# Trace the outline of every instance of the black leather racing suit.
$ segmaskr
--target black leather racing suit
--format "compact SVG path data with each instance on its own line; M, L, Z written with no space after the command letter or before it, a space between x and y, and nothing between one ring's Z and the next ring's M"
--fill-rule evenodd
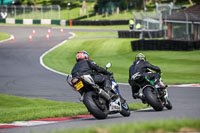
M133 95L138 92L140 88L139 89L139 85L138 87L132 79L131 81L131 76L138 72L139 72L144 75L148 77L148 79L158 79L160 78L160 74L161 72L160 68L151 64L147 61L141 60L136 60L136 62L135 60L131 66L130 65L129 72L129 84L131 85L132 89L132 95ZM149 69L156 71L158 73L147 73L149 72L148 68Z
M109 76L109 75L113 73L111 73L105 69L99 66L93 61L91 60L79 59L73 68L71 73L73 78L74 78L78 76L77 73L81 76L82 75L91 75L94 80L95 83L98 84L102 84L104 85L104 89L108 91L110 91L111 87L111 82Z

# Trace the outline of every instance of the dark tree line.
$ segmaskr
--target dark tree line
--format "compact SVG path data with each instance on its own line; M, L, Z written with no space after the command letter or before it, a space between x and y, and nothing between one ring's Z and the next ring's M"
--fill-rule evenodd
M119 5L120 9L135 8L140 9L144 9L144 8L146 5L146 3L156 3L154 2L162 3L167 1L168 2L173 2L174 4L183 3L181 2L186 2L186 1L190 4L193 5L194 3L198 3L200 2L199 0L51 0L48 2L44 0L42 4L41 2L40 4L45 5L48 3L50 5L60 5L62 7L67 6L65 5L69 2L73 2L73 1L75 2L80 1L80 2L84 1L88 2L97 1L97 6L100 3L106 4L110 2L115 3L117 3ZM17 0L16 3L18 5L24 4L24 3L28 5L36 5L38 1L39 0ZM4 0L1 0L1 2L2 4Z

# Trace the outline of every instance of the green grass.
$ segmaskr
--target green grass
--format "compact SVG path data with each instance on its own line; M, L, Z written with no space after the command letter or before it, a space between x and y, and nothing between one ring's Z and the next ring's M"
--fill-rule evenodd
M200 120L196 120L185 119L181 120L165 120L146 122L128 123L120 124L116 124L107 126L103 126L105 125L95 127L80 129L73 129L69 130L57 131L51 132L54 133L95 133L160 133L175 132L179 133L179 132L183 133L195 132L200 131Z
M129 30L129 26L127 25L111 25L107 26L67 26L67 30L68 28L71 29L101 29L116 30Z
M0 41L3 40L10 38L10 35L9 34L0 32Z
M60 117L64 117L78 115L84 115L89 114L84 104L80 103L60 102L53 101L37 98L27 98L2 94L0 94L0 123L7 123L15 121L21 121L38 119L45 118ZM147 104L137 103L133 103L129 104L131 110L135 110L140 109L147 108ZM77 95L79 95L78 92Z
M192 51L138 51L134 52L132 51L130 42L135 39L132 39L106 38L108 39L86 39L70 40L65 44L64 44L53 51L47 54L43 59L44 63L48 66L58 71L70 74L74 64L76 63L75 58L76 52L80 50L85 50L89 53L91 58L99 65L103 67L105 66L107 62L111 62L113 65L110 70L114 72L114 75L117 81L120 82L127 83L128 79L128 73L130 65L133 63L135 55L141 52L146 55L148 61L155 65L160 67L163 73L162 77L166 84L172 84L196 83L200 83L199 78L200 80L200 70L199 72L200 64L200 50ZM106 34L104 33L95 33L94 31L94 35L103 36ZM87 34L76 33L79 37L84 36L84 38ZM92 35L88 32L88 36Z
M76 32L75 40L76 38L87 37L98 37L111 36L118 36L118 33L116 32L96 32L94 35L94 32Z
M20 121L36 119L54 117L58 117L71 116L79 114L88 114L87 110L83 104L75 103L63 102L59 102L47 100L36 98L26 98L14 96L0 94L0 123L5 123L15 121Z
M101 26L64 26L56 25L52 25L52 27L61 28L61 27L65 29L99 29L103 30L101 29L114 30L129 30L129 26L127 25L117 25ZM20 26L27 27L23 24L8 24L0 23L0 26L6 26L4 25L11 26ZM40 26L45 27L43 26L48 26L50 25L42 24L43 25L39 24L34 24L31 26ZM116 35L117 33L117 32L115 33ZM113 33L115 32L111 32Z

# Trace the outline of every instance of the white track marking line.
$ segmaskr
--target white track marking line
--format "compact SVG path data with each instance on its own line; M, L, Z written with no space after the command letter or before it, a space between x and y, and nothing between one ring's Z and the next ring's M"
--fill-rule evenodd
M13 35L11 33L10 38L3 40L0 41L0 43L1 43L11 40Z
M41 125L54 123L58 123L58 121L16 121L12 123L0 123L0 126L6 125L15 126L32 126Z
M43 57L49 53L49 52L53 51L53 50L67 42L67 40L64 40L64 41L52 48L47 51L40 56L40 64L45 68L51 71L61 75L67 76L68 74L63 73L55 70L45 65L43 61ZM74 33L70 32L69 33L73 35L68 38L70 39L72 38L76 35Z
M57 71L45 65L43 61L43 57L47 54L55 49L60 46L67 42L67 40L64 40L64 41L52 48L47 51L40 56L40 64L45 68L51 71L62 75L67 76L67 74Z
M75 37L75 33L71 32L68 32L73 35L68 38L71 39L74 37Z
M154 109L151 107L143 109L135 110L135 112L146 111ZM133 112L134 112L134 111L133 111Z
M181 84L179 85L169 85L169 87L200 87L200 84Z

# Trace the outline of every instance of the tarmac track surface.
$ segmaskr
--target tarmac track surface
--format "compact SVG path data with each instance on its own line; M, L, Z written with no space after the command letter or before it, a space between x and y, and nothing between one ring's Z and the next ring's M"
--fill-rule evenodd
M48 50L53 47L57 45L70 37L69 31L78 31L76 30L64 30L64 34L59 34L60 30L49 27L23 26L0 26L0 32L4 32L15 35L15 42L8 41L0 43L0 93L26 97L35 97L42 98L59 101L78 102L79 95L70 88L65 81L66 77L50 71L43 67L40 63L40 56ZM20 133L39 132L43 132L55 130L68 128L87 127L95 125L104 124L109 124L130 122L147 121L151 120L168 119L172 118L175 119L191 118L198 119L200 118L200 87L191 88L193 87L168 87L170 99L173 105L173 110L165 110L160 112L156 112L151 109L138 111L133 111L130 117L125 118L118 114L111 115L105 120L97 120L93 118L80 119L57 123L45 125L28 127L21 127L17 128L5 129L0 130L0 133ZM130 87L126 85L120 85L120 91L122 95L127 99L128 103L136 101L132 99L131 94ZM33 36L33 40L31 41L28 40L28 36L31 34L33 29L37 30L36 31L36 35ZM47 32L49 28L51 29L50 40L45 39ZM108 31L106 30L99 30L99 32L104 31ZM92 31L90 30L80 30L83 31Z

